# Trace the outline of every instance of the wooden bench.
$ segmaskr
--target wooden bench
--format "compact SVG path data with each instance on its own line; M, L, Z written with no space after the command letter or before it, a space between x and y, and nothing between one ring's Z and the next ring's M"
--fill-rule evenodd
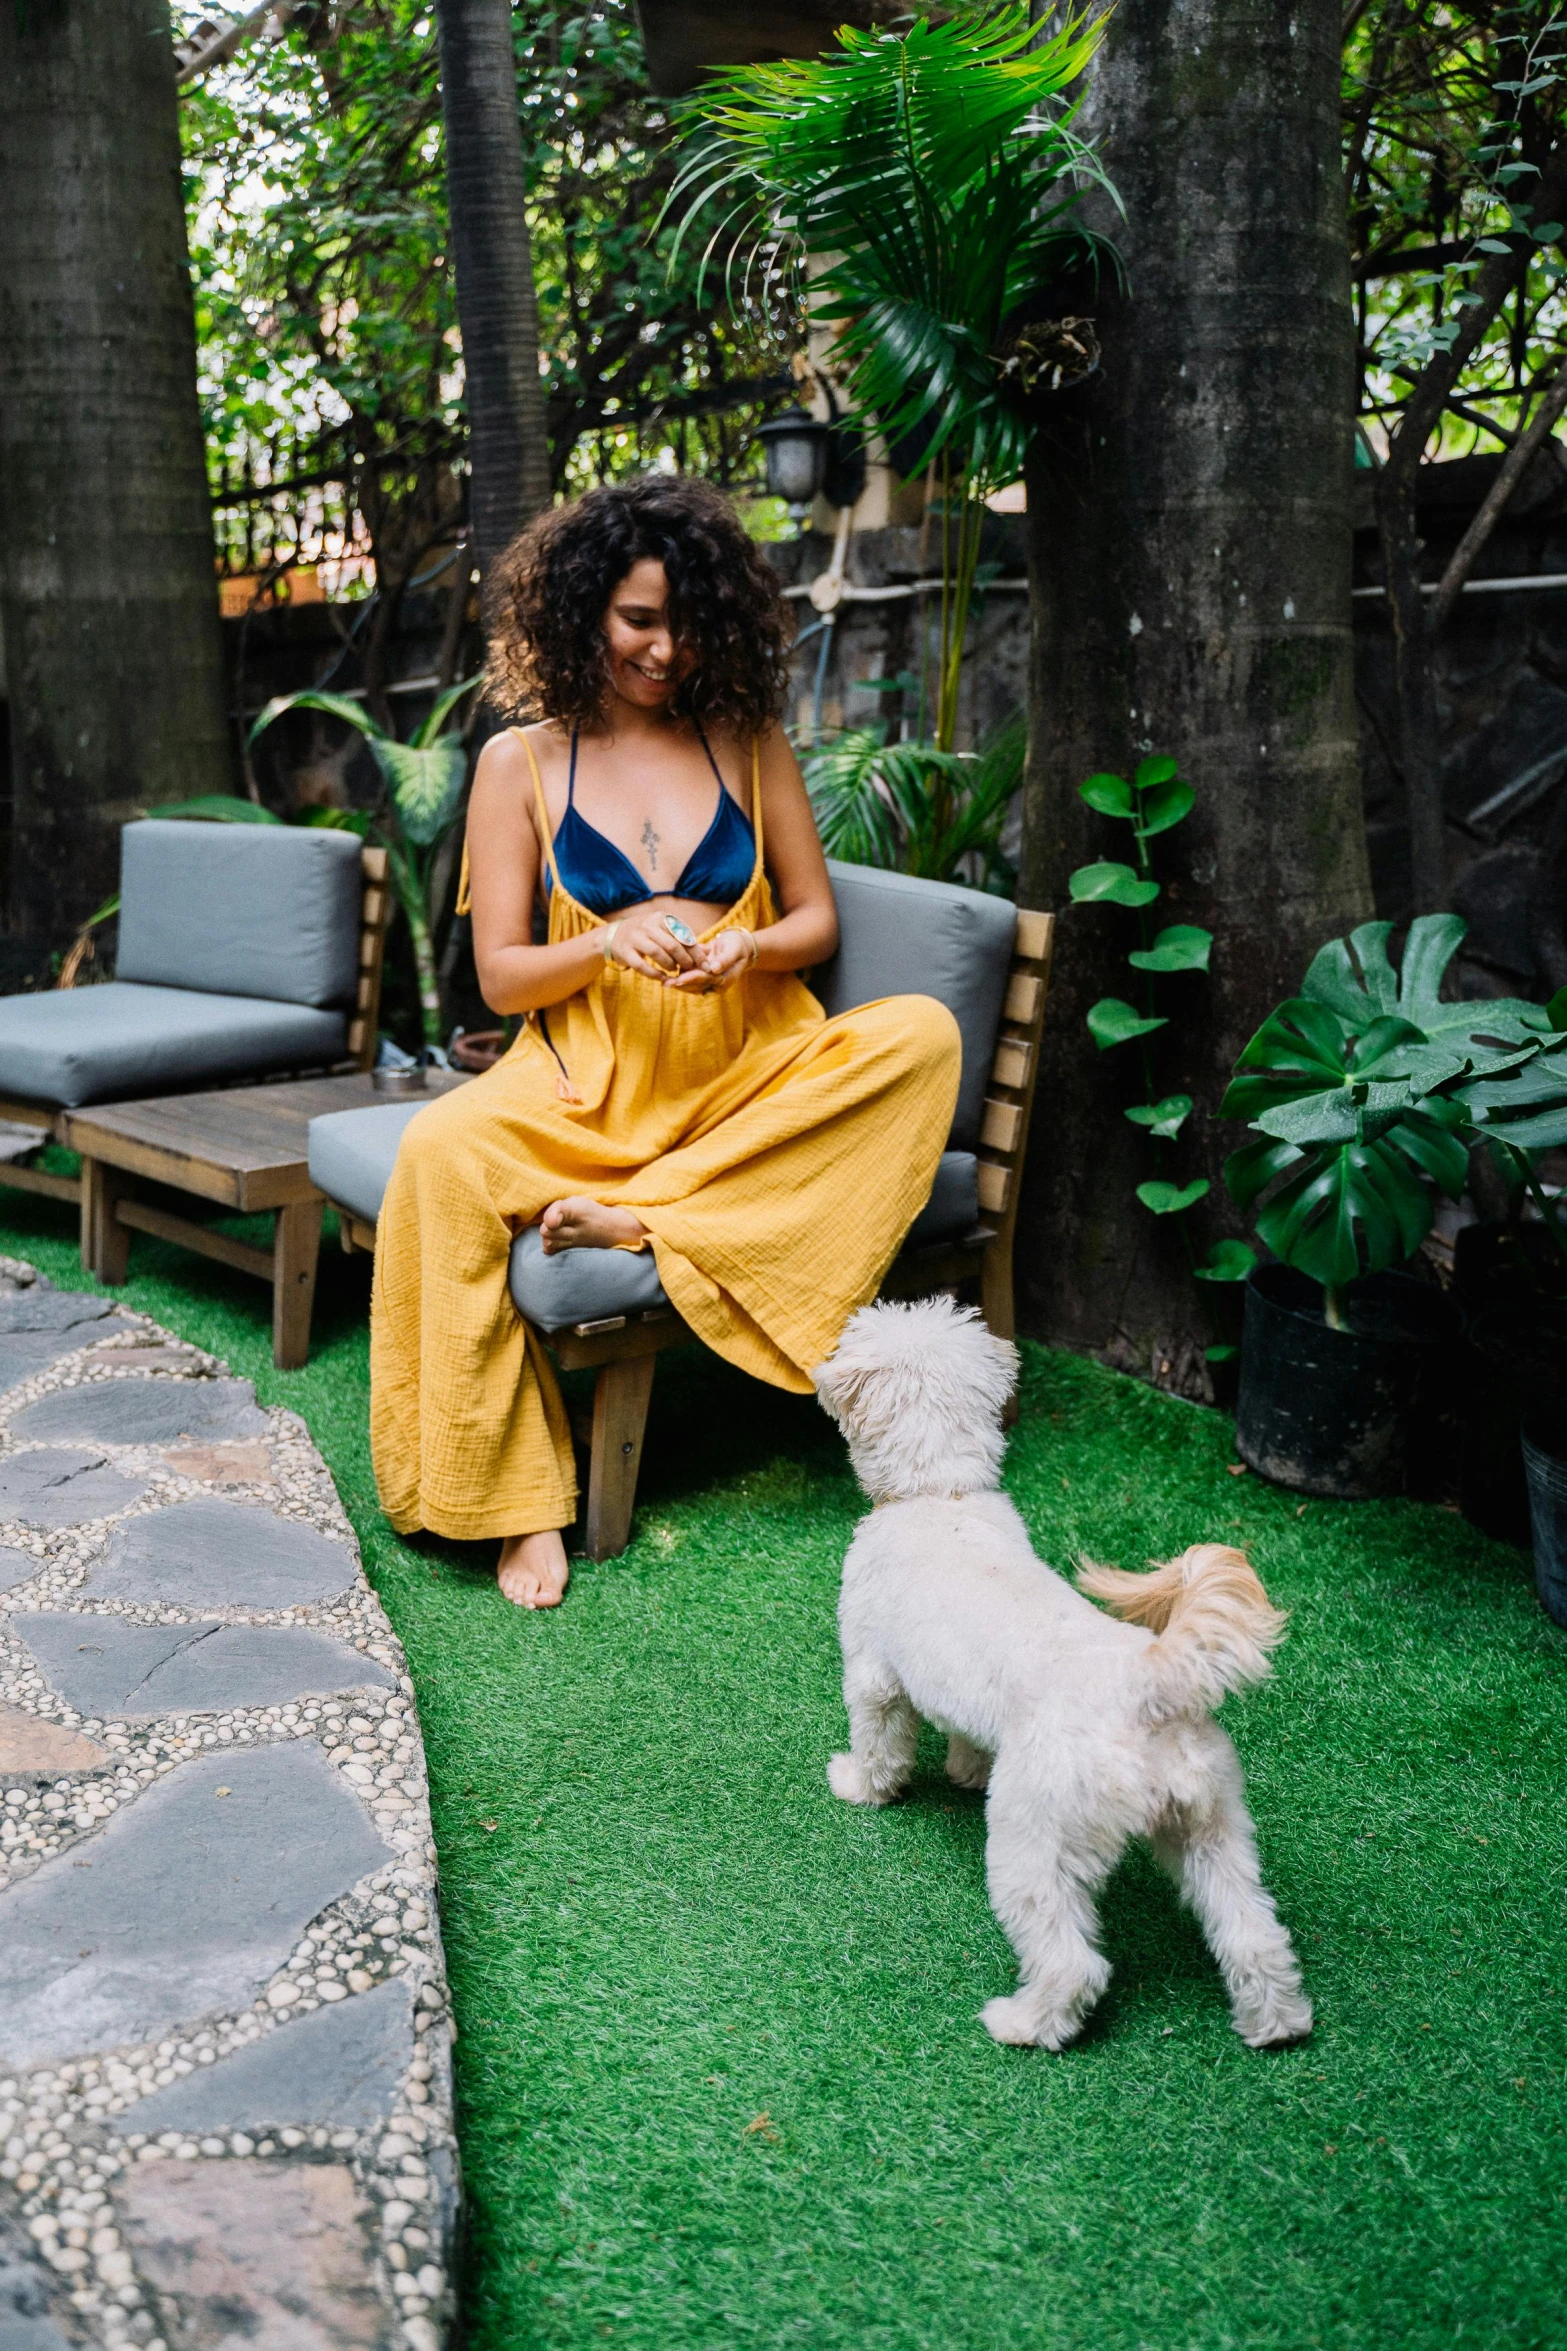
M977 1150L980 1223L958 1238L904 1251L892 1265L881 1290L884 1297L912 1300L973 1282L987 1326L1000 1337L1015 1335L1013 1252L1021 1173L1032 1111L1047 998L1054 925L1051 913L1018 910L1011 962L991 1063ZM595 1371L584 1538L585 1552L596 1561L619 1555L629 1538L656 1359L668 1347L696 1340L696 1335L672 1307L662 1305L636 1316L616 1315L540 1335L561 1369ZM339 1209L344 1248L374 1251L375 1224Z

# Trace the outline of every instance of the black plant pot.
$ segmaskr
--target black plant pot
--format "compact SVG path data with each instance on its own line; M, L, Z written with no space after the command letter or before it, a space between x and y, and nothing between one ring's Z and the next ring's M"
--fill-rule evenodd
M1257 1265L1248 1277L1236 1437L1241 1459L1265 1478L1298 1493L1329 1498L1358 1499L1403 1492L1408 1484L1411 1437L1442 1352L1456 1336L1458 1315L1439 1291L1404 1274L1380 1274L1352 1285L1345 1294L1351 1328L1335 1329L1323 1319L1323 1290L1309 1278L1282 1264Z
M1526 1473L1532 1527L1536 1585L1541 1604L1556 1623L1567 1628L1567 1415L1558 1409L1531 1415L1522 1432L1521 1449Z
M1567 1306L1515 1290L1504 1281L1501 1294L1510 1301L1475 1314L1464 1339L1459 1387L1462 1434L1459 1453L1459 1501L1465 1517L1484 1532L1527 1549L1531 1541L1531 1512L1520 1435L1524 1420L1536 1410L1567 1398Z

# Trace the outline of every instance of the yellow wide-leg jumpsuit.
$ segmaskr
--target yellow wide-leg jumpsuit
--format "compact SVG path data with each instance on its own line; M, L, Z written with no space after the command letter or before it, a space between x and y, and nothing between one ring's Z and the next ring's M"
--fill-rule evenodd
M500 1064L422 1111L406 1128L378 1223L371 1338L373 1460L382 1506L396 1528L470 1540L566 1527L575 1515L577 1489L570 1431L551 1362L508 1295L511 1240L556 1200L578 1194L632 1208L646 1228L666 1293L692 1329L721 1356L778 1387L808 1393L811 1371L832 1353L848 1315L871 1299L929 1192L954 1111L960 1072L959 1028L946 1007L924 995L884 999L829 1020L799 977L754 969L722 991L686 995L610 962L579 993L530 1020ZM706 938L729 926L761 929L778 919L763 864L762 811L753 758L754 869L744 894ZM562 886L551 848L550 941L601 926ZM535 764L541 841L552 838Z

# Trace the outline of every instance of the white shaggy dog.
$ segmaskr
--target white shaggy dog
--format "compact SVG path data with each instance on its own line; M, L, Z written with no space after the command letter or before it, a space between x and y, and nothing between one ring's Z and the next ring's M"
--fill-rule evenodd
M973 1311L939 1300L869 1306L850 1319L835 1355L814 1374L820 1400L844 1430L857 1477L875 1506L856 1531L845 1560L839 1614L851 1748L828 1763L831 1791L846 1802L885 1805L908 1784L922 1716L948 1735L947 1773L958 1785L987 1788L987 1879L992 1905L1020 1960L1017 1992L988 2002L980 2018L997 2041L1059 2049L1078 2033L1112 1972L1097 1945L1096 1896L1132 1835L1144 1836L1196 1915L1226 1980L1235 2030L1254 2048L1297 2039L1310 2031L1312 2013L1288 1936L1262 1882L1238 1756L1209 1713L1227 1691L1261 1680L1285 1625L1241 1551L1201 1544L1146 1576L1087 1566L1075 1591L1036 1557L1016 1508L996 1487L1004 1445L1001 1416L1016 1376L1016 1349L990 1335ZM1100 1612L1082 1593L1104 1600L1126 1623Z

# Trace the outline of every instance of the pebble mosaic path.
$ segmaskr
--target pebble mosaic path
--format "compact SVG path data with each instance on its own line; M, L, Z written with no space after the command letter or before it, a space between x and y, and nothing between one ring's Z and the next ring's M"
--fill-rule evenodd
M360 1568L356 1544L325 1466L296 1415L258 1406L249 1383L108 1300L55 1291L25 1263L0 1257L0 2351L442 2351L450 2329L459 2183L451 2107L451 2023L436 1916L434 1855L417 1718L403 1654Z

